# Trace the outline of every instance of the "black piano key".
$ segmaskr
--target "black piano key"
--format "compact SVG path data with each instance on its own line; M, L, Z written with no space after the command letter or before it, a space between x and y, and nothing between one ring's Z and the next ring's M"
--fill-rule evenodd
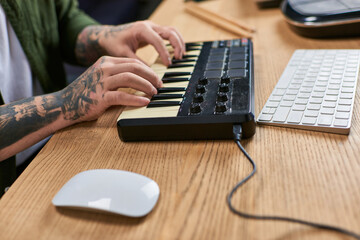
M160 93L168 93L173 92L186 91L186 88L184 87L163 87L165 88L161 88L157 89L157 92Z
M198 55L193 55L189 54L191 55L186 54L181 57L184 59L191 58L198 57Z
M159 101L157 102L150 102L147 107L147 108L158 107L162 107L177 106L181 104L181 101Z
M192 43L185 43L186 46L203 46L201 45L203 44L194 42Z
M180 82L189 81L189 78L175 78L167 77L162 79L163 83L167 83Z
M191 72L167 72L164 74L164 78L169 77L183 76L187 75L191 75Z
M186 51L193 51L200 50L203 48L201 47L195 47L189 46L191 47L186 47Z
M152 96L151 100L162 100L167 99L182 98L184 97L184 94L156 94Z
M191 42L189 43L185 43L185 46L202 46L202 44L200 43L195 42ZM173 46L169 43L167 44L165 45L167 46Z
M172 64L183 63L192 62L196 62L196 60L194 59L173 59L172 62Z
M195 65L193 64L172 64L167 67L169 68L175 68L188 67L192 67Z

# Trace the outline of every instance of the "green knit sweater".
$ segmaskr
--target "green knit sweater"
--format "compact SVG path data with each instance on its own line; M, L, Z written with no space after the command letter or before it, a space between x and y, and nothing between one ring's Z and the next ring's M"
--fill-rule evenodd
M76 64L75 47L78 34L88 25L96 25L98 23L80 10L77 8L78 4L76 0L0 0L0 3L18 38L29 62L33 75L39 80L43 88L46 93L57 91L65 87L66 81L65 73L63 65L64 61L71 63ZM4 187L8 186L14 179L14 173L15 165L14 158L0 162L0 196L2 195ZM1 94L0 92L0 104L3 104Z
M86 26L98 24L97 22L77 8L77 0L0 0L0 2L17 36L28 59L33 73L39 80L43 88L46 93L55 91L64 88L66 83L63 65L64 61L75 64L76 62L75 51L75 47L77 36Z

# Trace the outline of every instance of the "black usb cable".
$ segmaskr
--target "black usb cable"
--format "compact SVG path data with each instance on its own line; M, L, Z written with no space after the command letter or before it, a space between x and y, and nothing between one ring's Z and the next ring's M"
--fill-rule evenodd
M360 240L360 235L342 228L319 223L316 223L299 219L279 216L268 216L251 214L240 211L234 208L231 201L233 196L235 192L255 174L257 168L255 163L243 147L240 142L242 135L242 128L240 124L233 125L233 131L234 139L237 145L252 165L253 169L251 173L239 182L236 185L229 194L227 198L227 202L229 207L232 212L242 217L250 219L263 220L283 221L301 224L321 229L332 231L344 234L355 238L356 239Z

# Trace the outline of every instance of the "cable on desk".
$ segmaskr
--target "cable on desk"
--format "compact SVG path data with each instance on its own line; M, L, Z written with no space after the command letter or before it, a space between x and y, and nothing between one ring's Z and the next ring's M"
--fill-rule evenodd
M253 168L252 172L236 184L236 186L232 189L227 198L227 202L229 207L232 212L242 217L250 219L262 220L266 220L283 221L302 224L316 228L323 229L340 233L350 236L356 239L360 240L360 235L342 228L319 223L316 223L299 219L279 216L274 216L258 215L246 213L238 210L234 208L231 201L234 194L238 189L240 187L250 179L255 173L257 168L255 163L243 147L240 142L242 134L242 126L237 124L233 126L234 140L239 148L250 162Z

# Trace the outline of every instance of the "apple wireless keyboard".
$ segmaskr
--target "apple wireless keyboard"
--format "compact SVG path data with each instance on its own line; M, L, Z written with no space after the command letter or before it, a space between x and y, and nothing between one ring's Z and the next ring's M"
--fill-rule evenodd
M323 49L313 50L307 49L305 50L296 50L292 56L288 64L278 82L259 115L257 120L259 124L263 124L276 126L343 134L349 134L353 109L360 58L360 50L342 49L333 50Z

